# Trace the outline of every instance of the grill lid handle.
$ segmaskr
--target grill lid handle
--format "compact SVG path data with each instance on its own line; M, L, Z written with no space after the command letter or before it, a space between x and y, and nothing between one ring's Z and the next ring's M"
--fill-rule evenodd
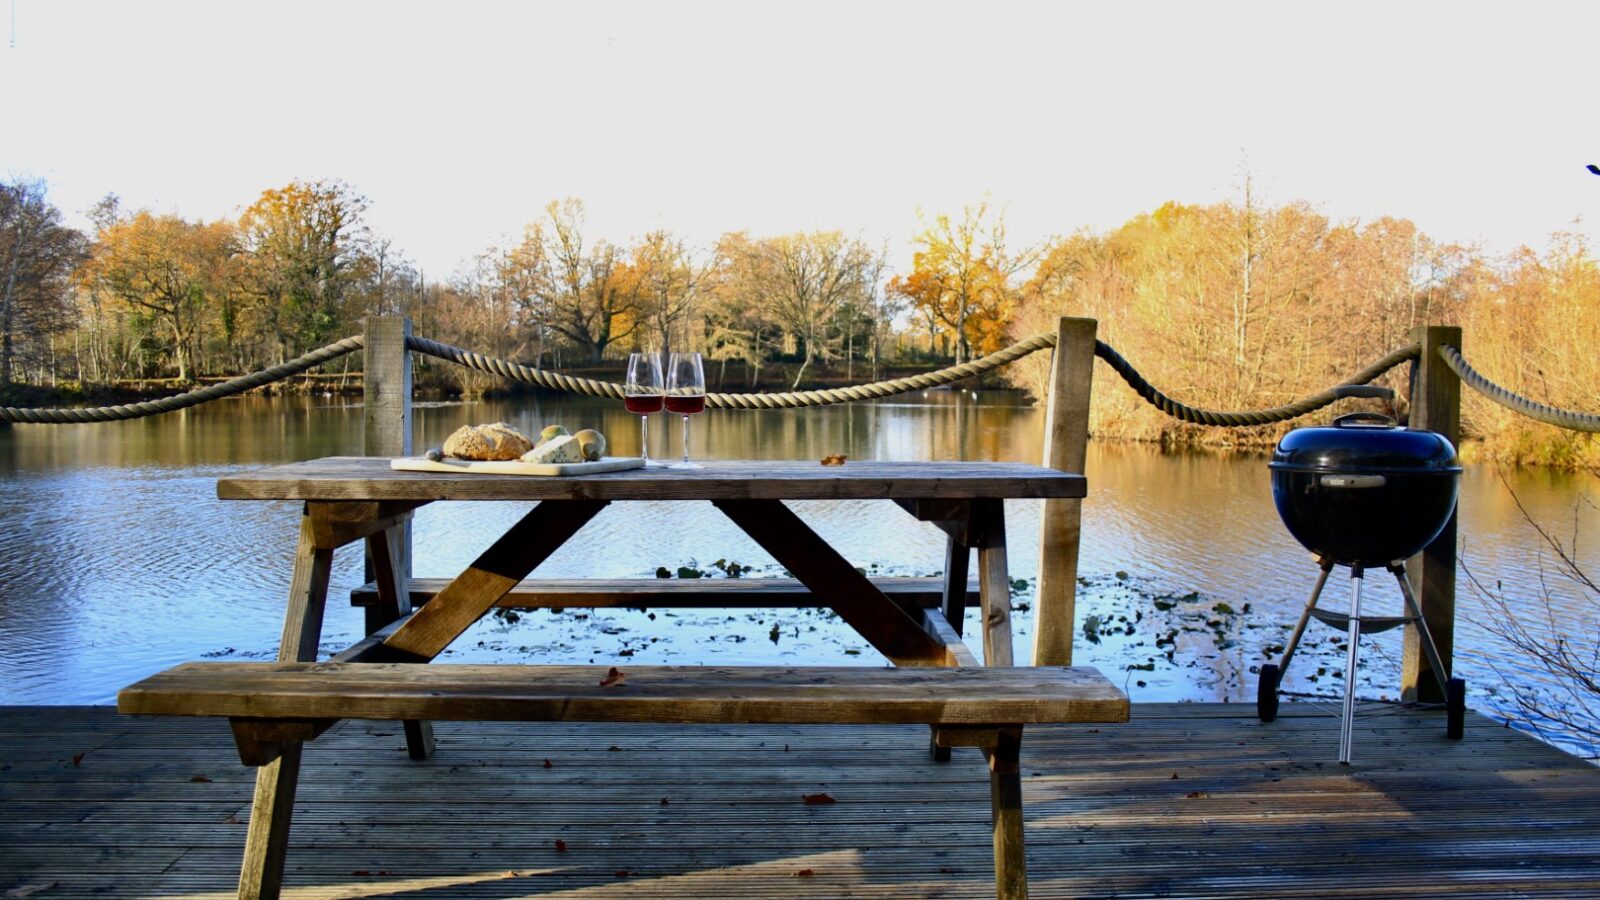
M1353 412L1333 419L1333 426L1338 428L1355 427L1360 427L1360 423L1369 423L1387 428L1399 427L1396 419L1382 414L1370 412Z
M1380 385L1365 384L1363 385L1340 385L1333 389L1334 396L1339 399L1349 398L1380 399L1388 401L1392 407L1394 399L1394 392L1391 388Z

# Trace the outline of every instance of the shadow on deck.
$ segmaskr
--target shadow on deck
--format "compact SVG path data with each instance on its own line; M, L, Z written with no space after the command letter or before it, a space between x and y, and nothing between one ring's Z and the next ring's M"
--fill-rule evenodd
M993 897L987 775L977 750L958 749L949 765L929 761L924 727L863 727L439 724L440 754L423 764L407 760L398 723L344 723L307 749L289 856L287 897L485 898L648 897ZM1278 722L1263 727L1248 706L1140 704L1127 726L1030 728L1023 747L1029 869L1033 897L1600 896L1600 770L1472 714L1462 743L1445 740L1442 713L1391 711L1358 719L1355 766L1335 764L1338 719L1290 704ZM249 808L253 772L238 764L226 723L208 720L123 718L106 708L50 707L0 709L0 893L35 887L37 896L232 897ZM801 795L823 792L838 802L806 806Z

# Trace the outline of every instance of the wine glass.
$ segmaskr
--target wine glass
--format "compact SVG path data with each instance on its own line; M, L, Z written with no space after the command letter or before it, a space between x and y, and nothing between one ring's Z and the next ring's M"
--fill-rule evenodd
M683 416L683 460L673 468L699 469L704 467L689 460L689 416L703 411L705 407L705 383L701 355L697 353L675 353L670 354L665 402L666 410Z
M641 416L641 452L645 466L658 466L666 464L650 462L648 452L648 415L663 409L664 383L659 354L636 352L629 355L624 386L624 402L626 410Z

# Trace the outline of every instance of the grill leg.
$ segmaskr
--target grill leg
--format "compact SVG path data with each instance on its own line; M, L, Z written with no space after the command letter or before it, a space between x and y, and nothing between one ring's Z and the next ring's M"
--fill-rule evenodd
M1390 571L1395 575L1403 595L1407 615L1413 619L1413 624L1419 630L1420 644L1444 697L1449 697L1448 674L1442 662L1425 619L1411 589L1403 563L1390 566Z
M1363 580L1363 571L1360 565L1352 566L1351 597L1348 630L1348 646L1339 753L1339 763L1350 764L1356 694L1356 673L1360 627L1360 603Z
M1323 558L1319 560L1321 571L1289 641L1279 666L1278 676L1280 680L1286 672L1311 617L1312 611L1316 606L1334 565L1331 559Z

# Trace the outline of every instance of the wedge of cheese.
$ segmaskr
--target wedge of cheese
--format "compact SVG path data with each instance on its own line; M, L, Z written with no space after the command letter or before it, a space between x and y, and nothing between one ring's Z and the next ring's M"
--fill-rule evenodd
M580 444L572 435L562 435L548 441L522 455L521 462L544 464L567 463L580 463L585 461Z

